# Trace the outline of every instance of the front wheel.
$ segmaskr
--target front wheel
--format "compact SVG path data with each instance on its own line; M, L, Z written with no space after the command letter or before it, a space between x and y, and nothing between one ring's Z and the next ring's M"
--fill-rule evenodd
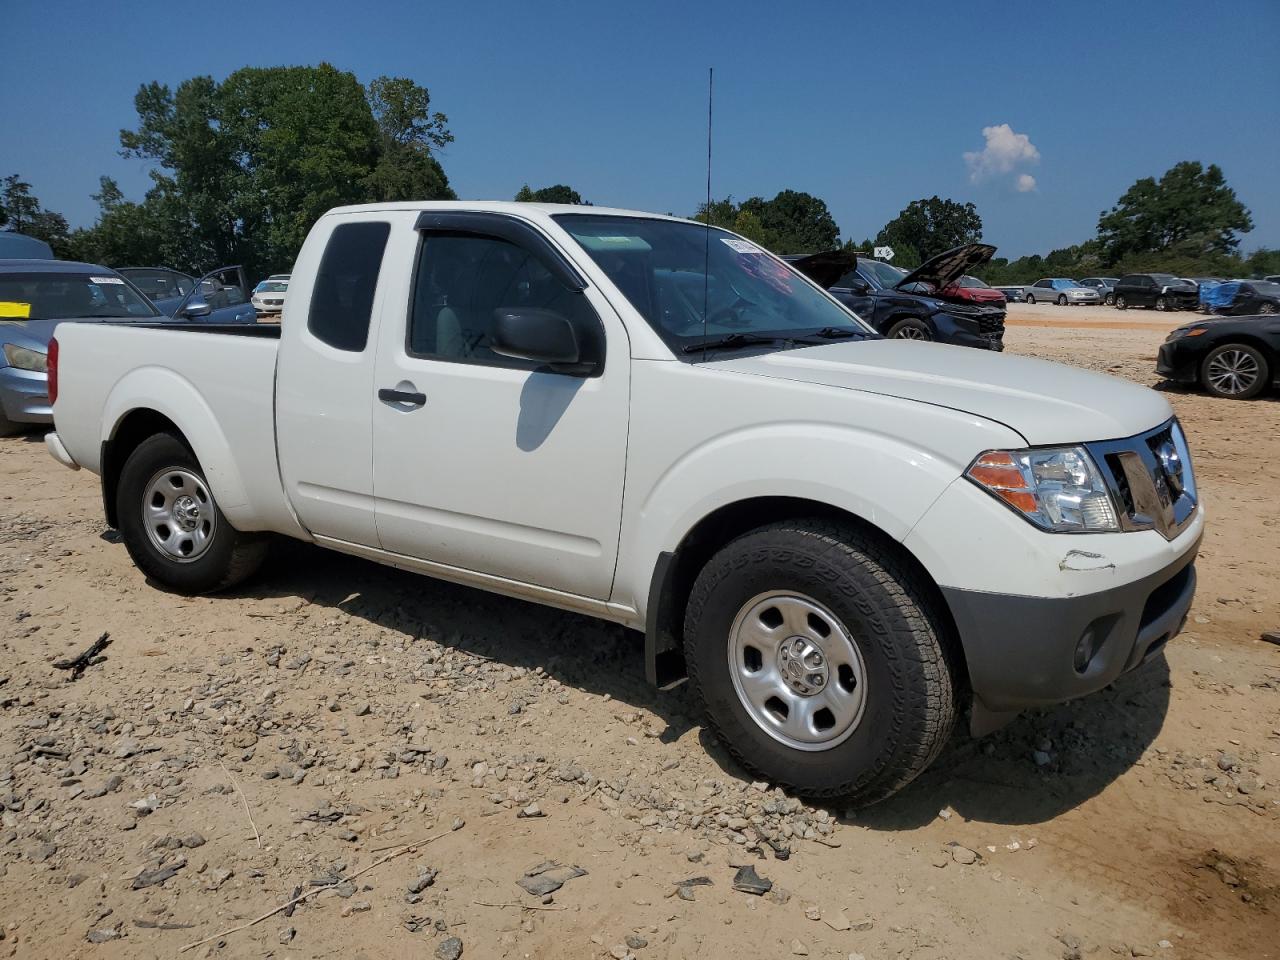
M1114 295L1109 293L1105 296L1104 301L1105 305L1115 305L1115 300Z
M1205 389L1215 396L1232 399L1251 399L1261 394L1268 384L1271 375L1267 358L1256 348L1247 344L1223 344L1210 351L1204 359L1201 370L1201 382Z
M1034 305L1036 302L1035 296L1032 294L1027 294L1024 302Z
M943 621L926 587L902 559L895 545L857 527L816 520L796 520L757 529L732 542L713 557L696 579L687 608L684 627L686 659L692 686L703 703L707 723L741 764L765 780L804 795L871 803L896 793L930 765L948 739L955 720L954 680L942 643Z
M1122 295L1118 295L1114 297L1114 306L1120 310L1126 310L1128 305L1126 297Z
M1260 314L1270 315L1275 314L1279 311L1276 303L1269 302L1265 302L1259 305L1258 312Z
M888 338L924 341L930 341L934 339L932 331L927 324L917 318L906 318L893 324L888 333Z
M1157 311L1166 311L1170 309L1169 301L1163 296L1161 296L1156 298L1154 306Z
M233 528L218 508L199 463L188 447L172 434L153 435L138 446L125 462L117 486L117 517L122 538L136 566L148 577L178 592L192 594L205 593L228 587L254 573L265 555L266 541L262 536L243 534Z

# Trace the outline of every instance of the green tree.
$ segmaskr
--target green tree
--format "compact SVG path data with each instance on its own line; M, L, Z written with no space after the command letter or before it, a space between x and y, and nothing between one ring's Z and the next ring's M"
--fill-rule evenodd
M518 202L556 203L561 204L590 205L576 190L566 184L558 184L533 190L525 183L513 199Z
M1100 215L1097 229L1103 257L1107 264L1115 264L1135 256L1163 254L1187 258L1200 258L1234 254L1239 244L1238 234L1250 231L1253 225L1250 213L1226 182L1222 170L1214 163L1205 168L1197 161L1182 161L1166 171L1158 181L1150 177L1139 179L1120 197L1115 206Z
M982 239L982 221L974 204L933 197L913 201L905 208L878 233L875 244L892 246L895 252L894 264L904 266L915 266L947 250L965 243L976 242Z
M753 196L739 204L730 197L701 204L692 219L732 230L778 253L810 253L835 249L838 243L839 230L824 201L807 193L784 189L771 200Z
M157 82L142 86L134 99L139 121L134 129L120 131L122 153L153 163L152 186L139 204L125 201L114 184L102 188L98 223L86 231L77 231L73 242L81 249L102 251L104 261L160 262L195 272L228 263L244 263L252 275L290 267L308 230L322 213L334 206L380 200L454 198L454 194L434 152L453 140L443 113L431 112L429 91L406 78L378 77L365 89L352 74L323 63L316 67L243 68L219 83L208 77L191 78L173 90Z
M447 126L448 118L444 113L430 111L430 95L428 90L409 79L383 76L369 83L367 94L369 102L381 139L379 156L369 181L371 199L384 201L457 199L433 150L441 150L454 139Z
M31 191L31 185L15 174L0 178L0 228L25 234L46 241L58 257L64 257L68 250L69 227L64 217L60 214L44 209L39 200Z

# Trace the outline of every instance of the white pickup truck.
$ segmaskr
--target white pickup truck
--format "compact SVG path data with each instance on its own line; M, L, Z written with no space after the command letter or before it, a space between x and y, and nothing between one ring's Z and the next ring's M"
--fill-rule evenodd
M254 572L268 534L286 535L406 569L615 621L645 633L648 679L662 687L689 678L705 706L707 721L747 769L803 794L871 802L896 792L932 762L964 709L978 733L1026 708L1093 693L1151 657L1181 628L1192 600L1203 521L1184 435L1165 400L1146 388L1050 362L878 336L816 284L738 235L688 221L617 210L501 203L401 203L334 209L315 225L298 256L281 327L64 325L48 355L56 430L47 443L57 460L101 474L105 509L139 569L176 591L216 591Z

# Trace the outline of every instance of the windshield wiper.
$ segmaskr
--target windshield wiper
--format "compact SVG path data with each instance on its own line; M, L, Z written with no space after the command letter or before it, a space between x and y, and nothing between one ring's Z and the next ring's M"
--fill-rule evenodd
M841 339L856 336L864 336L863 332L855 328L845 328L828 326L816 331L809 335L826 339Z
M698 343L686 345L682 349L684 353L694 353L706 350L769 344L788 341L790 338L743 333L732 333L719 338L708 339Z

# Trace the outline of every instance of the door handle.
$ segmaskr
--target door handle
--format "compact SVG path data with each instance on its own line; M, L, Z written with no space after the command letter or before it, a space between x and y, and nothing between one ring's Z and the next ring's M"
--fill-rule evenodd
M427 399L425 393L388 388L383 388L378 390L378 400L388 403L399 403L417 407L425 405Z

